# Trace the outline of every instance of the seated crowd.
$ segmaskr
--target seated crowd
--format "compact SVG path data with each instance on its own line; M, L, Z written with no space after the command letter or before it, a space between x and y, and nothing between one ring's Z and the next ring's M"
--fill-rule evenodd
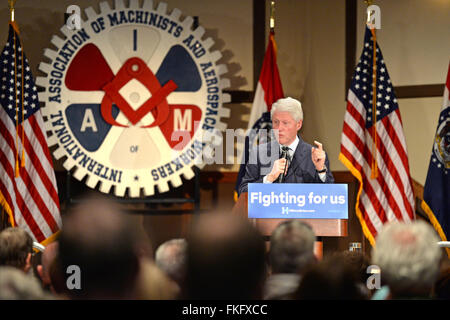
M436 244L439 240L433 228L422 220L407 224L395 222L387 224L378 236L369 257L359 252L336 252L318 260L314 254L315 233L309 225L299 220L287 220L279 224L272 234L268 247L258 231L244 218L216 213L195 216L187 239L171 239L162 244L154 251L140 226L132 222L122 208L111 201L98 198L90 198L69 210L63 217L63 228L57 240L49 244L41 254L35 256L32 237L20 228L6 228L0 232L0 299L140 299L161 300L184 299L271 300L374 299L449 299L450 270L446 253Z

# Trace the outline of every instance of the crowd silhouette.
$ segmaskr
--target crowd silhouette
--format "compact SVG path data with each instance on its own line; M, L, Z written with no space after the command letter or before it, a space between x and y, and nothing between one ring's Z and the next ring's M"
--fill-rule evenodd
M34 254L32 238L26 231L17 227L4 229L0 233L0 299L12 300L43 299L83 299L194 300L330 300L449 299L450 268L446 254L437 244L439 240L433 228L423 220L407 224L398 222L386 224L376 239L377 244L368 255L358 252L334 252L319 260L314 254L315 233L309 225L299 220L286 220L276 227L268 244L247 219L229 214L211 212L195 216L186 239L170 239L154 250L140 226L130 220L124 208L109 199L96 196L85 198L83 202L70 208L63 216L63 228L57 240L49 244L42 253Z

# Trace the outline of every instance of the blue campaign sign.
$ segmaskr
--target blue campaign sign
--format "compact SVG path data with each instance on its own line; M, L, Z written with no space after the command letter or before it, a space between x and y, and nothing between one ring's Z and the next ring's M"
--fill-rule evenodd
M269 184L259 183L250 183L248 186L248 218L290 218L325 219L348 219L348 193L346 184L304 184L282 183Z

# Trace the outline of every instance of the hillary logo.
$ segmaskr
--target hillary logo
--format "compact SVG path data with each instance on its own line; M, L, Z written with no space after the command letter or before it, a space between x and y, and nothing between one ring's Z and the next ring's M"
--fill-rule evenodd
M107 2L100 3L100 15L92 7L85 10L87 20L80 20L80 28L68 28L66 24L60 29L65 38L54 36L51 42L57 49L46 49L44 54L51 62L42 62L39 67L46 75L37 79L37 84L45 89L38 97L46 106L42 109L46 119L46 128L51 134L48 144L57 146L54 155L56 159L65 158L64 167L73 172L74 177L80 180L86 179L86 184L103 192L123 196L139 197L153 195L155 191L164 192L183 183L181 177L188 179L194 177L193 166L204 167L200 159L203 149L220 143L221 139L214 139L215 135L227 128L221 119L229 116L229 111L222 104L230 98L221 91L228 86L228 80L221 77L226 71L225 66L216 64L222 54L208 50L215 43L210 39L203 39L204 30L201 26L193 29L193 20L190 16L180 21L181 12L175 8L168 15L166 3L159 3L155 10L152 1L131 1L127 8L122 0L117 0L112 10ZM203 139L206 132L209 140Z

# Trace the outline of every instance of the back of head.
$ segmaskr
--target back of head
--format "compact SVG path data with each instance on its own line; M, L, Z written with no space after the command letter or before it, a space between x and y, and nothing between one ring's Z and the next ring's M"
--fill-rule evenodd
M438 275L441 256L441 251L437 244L439 240L435 232L430 225L422 221L416 221L412 223L404 223L394 222L386 225L379 234L376 240L376 246L372 250L372 263L379 266L381 270L381 280L389 286L394 298L399 297L418 296L429 295L432 287Z
M270 244L270 262L272 273L301 273L307 266L315 261L314 251L315 233L309 225L301 221L295 220L288 220L279 224L272 234Z
M42 300L53 299L54 297L43 290L38 281L34 278L16 268L8 266L0 266L0 300Z
M173 239L167 241L160 245L156 251L155 255L155 259L156 265L170 277L180 285L184 283L186 273L187 253L187 241L184 239Z
M7 228L0 232L0 265L10 266L18 268L22 270L26 269L28 255L32 253L33 240L29 234L24 230L20 228L16 227Z
M304 274L297 292L296 298L302 300L347 300L364 299L367 297L360 291L360 283L358 275L355 271L345 260L343 256L334 255L324 259L313 267L308 269Z
M265 254L264 241L258 232L245 220L236 216L210 213L201 216L194 221L192 233L189 239L188 254L187 282L188 298L195 299L257 299L261 297L265 268L264 264Z
M341 256L344 261L351 267L358 276L359 280L366 286L367 278L372 274L367 272L367 269L370 265L370 261L368 257L364 253L355 251L344 251L335 253L335 255Z
M436 299L443 300L450 300L450 267L447 267L442 269L434 287L434 296Z
M59 244L56 240L47 245L41 256L41 264L37 266L37 271L42 281L43 285L47 287L51 284L50 273L50 266L57 256L58 252Z
M67 277L66 272L67 268L72 265L78 266L81 273L81 289L68 290L67 294L72 298L94 299L111 298L128 298L132 293L136 276L139 268L138 258L136 252L136 244L135 233L129 220L118 206L104 198L90 198L84 200L81 204L75 207L66 214L59 242L59 255L60 271Z

